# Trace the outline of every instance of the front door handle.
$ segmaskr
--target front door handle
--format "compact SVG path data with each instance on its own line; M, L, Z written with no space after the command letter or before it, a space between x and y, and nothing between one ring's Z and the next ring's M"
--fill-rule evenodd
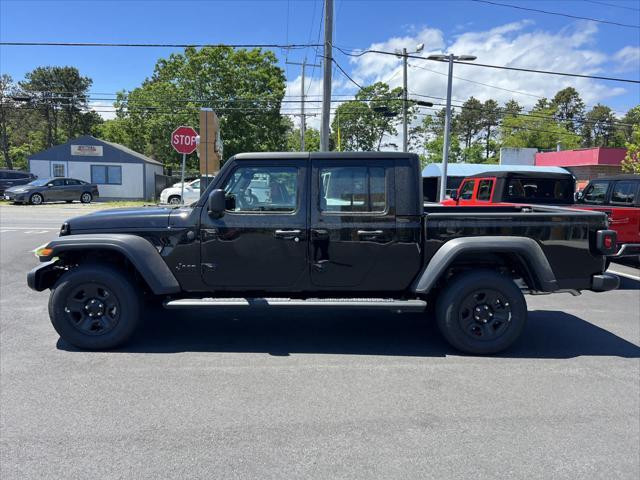
M275 239L276 238L289 240L293 240L296 242L300 241L301 230L297 229L286 230L282 229L283 230L279 229L274 232Z
M359 239L364 241L369 240L378 240L384 235L384 231L382 230L358 230L357 233Z

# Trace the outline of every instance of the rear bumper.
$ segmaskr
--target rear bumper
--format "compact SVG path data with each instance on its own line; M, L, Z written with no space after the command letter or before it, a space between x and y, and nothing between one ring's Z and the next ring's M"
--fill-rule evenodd
M630 256L635 256L640 255L640 244L621 244L619 250L613 255L610 256L616 258Z
M591 283L591 290L598 292L603 292L617 289L620 283L619 277L615 275L607 273L603 273L601 274L593 275Z

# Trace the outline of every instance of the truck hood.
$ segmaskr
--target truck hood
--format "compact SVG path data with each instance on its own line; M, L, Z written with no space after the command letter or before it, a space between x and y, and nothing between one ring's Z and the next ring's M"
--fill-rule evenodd
M111 231L112 232L120 232L165 229L170 225L170 219L172 216L183 217L187 214L186 210L192 211L189 207L183 208L159 207L145 207L141 208L123 208L103 210L95 212L82 216L72 218L66 221L69 226L70 233L74 234Z

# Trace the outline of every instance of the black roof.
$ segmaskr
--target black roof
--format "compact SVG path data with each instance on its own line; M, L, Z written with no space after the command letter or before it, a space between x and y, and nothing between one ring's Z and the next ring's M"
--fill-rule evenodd
M596 181L603 180L607 181L616 180L639 180L640 182L640 175L638 174L618 174L620 175L616 175L601 177L599 177L591 179L591 181Z
M284 159L377 159L418 158L417 154L400 152L377 152L338 152L334 151L332 152L266 152L244 153L236 154L233 158L239 160L261 160Z
M492 171L471 175L467 178L483 178L487 177L508 178L553 178L557 179L568 178L573 178L572 173L547 172L525 171Z

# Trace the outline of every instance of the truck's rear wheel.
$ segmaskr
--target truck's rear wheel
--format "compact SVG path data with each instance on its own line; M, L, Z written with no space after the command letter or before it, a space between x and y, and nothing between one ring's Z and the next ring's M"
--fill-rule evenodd
M139 322L140 306L138 290L128 277L117 270L107 266L92 264L81 266L64 274L54 286L49 302L49 313L52 324L62 339L77 347L85 349L107 349L116 347L124 343L130 338Z
M466 353L477 354L491 354L505 350L513 344L521 334L525 326L527 317L527 307L523 294L511 279L491 270L482 270L474 272L460 274L449 283L439 297L436 306L436 317L439 328L446 340L455 348Z

